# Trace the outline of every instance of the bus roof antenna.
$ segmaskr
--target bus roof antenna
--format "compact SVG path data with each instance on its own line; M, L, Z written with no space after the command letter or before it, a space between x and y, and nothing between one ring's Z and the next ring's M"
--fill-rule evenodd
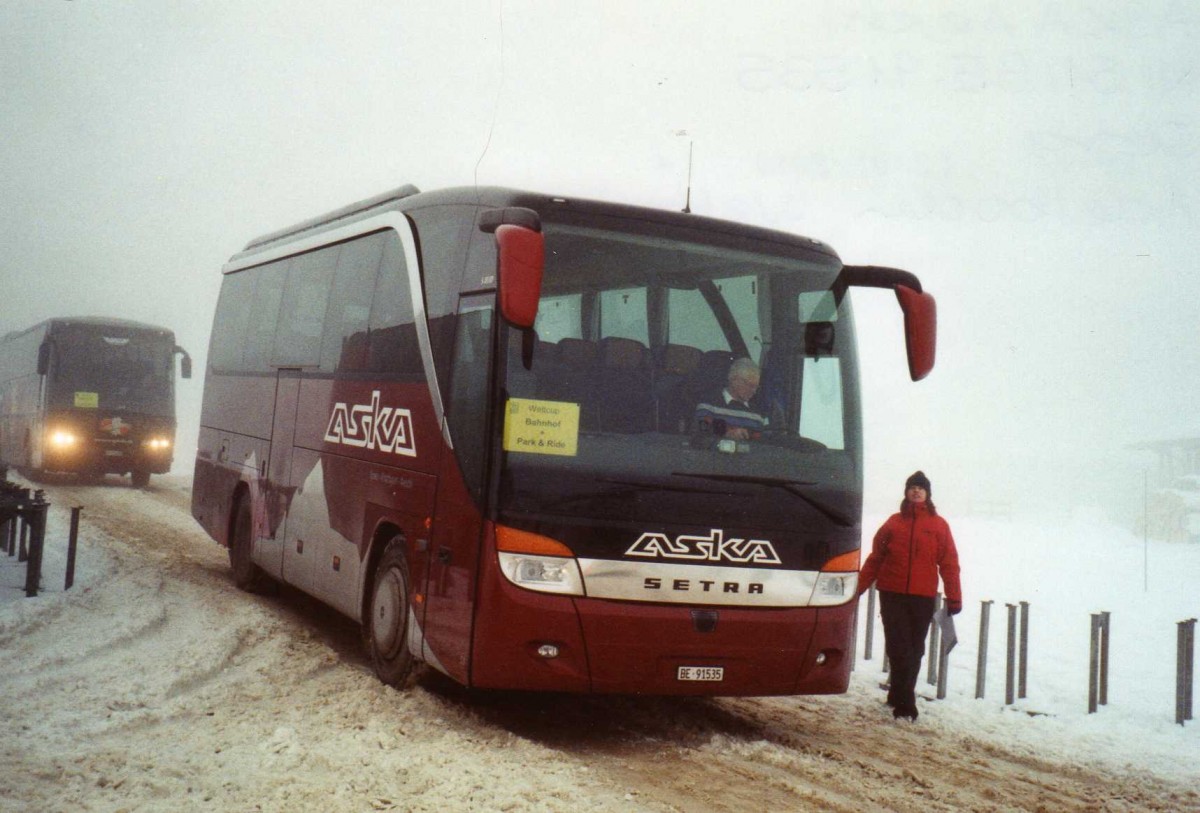
M687 180L687 186L685 202L685 206L682 210L683 213L691 213L690 204L691 179L692 169L692 158L693 142L689 139L689 158Z

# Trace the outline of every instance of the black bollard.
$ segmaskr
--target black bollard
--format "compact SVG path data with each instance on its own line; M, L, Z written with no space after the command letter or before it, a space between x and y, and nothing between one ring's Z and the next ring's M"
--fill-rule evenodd
M71 514L66 571L64 591L73 587L79 525L82 506L76 506L71 509Z

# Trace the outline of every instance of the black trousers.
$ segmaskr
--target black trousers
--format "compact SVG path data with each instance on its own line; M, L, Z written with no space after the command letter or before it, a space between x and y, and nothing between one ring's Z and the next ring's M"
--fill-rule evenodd
M925 640L934 611L936 598L883 591L879 591L880 608L885 638L885 648L889 662L890 677L889 704L900 709L915 708L915 689L925 651Z

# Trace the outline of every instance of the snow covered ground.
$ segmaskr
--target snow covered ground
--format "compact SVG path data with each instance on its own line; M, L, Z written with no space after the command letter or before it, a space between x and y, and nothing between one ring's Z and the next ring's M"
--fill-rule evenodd
M800 810L1200 810L1200 722L1174 725L1175 622L1199 614L1193 586L1200 580L1200 546L1150 542L1084 514L1053 524L956 517L947 510L961 553L967 607L958 618L959 644L951 656L947 699L923 702L916 725L891 721L879 690L882 635L877 625L873 660L859 658L849 693L843 697L695 700L464 693L431 676L403 694L379 685L362 656L355 626L298 595L250 596L231 587L225 554L198 529L188 513L188 477L164 477L142 492L114 479L101 486L48 485L51 509L43 594L27 600L16 559L0 559L0 810L333 810L737 811L755 809ZM1005 602L1030 601L1029 697L1004 708ZM1087 714L1089 613L1103 610L1113 614L1109 705ZM986 699L974 700L979 602L993 604ZM85 505L75 588L61 590L70 507Z

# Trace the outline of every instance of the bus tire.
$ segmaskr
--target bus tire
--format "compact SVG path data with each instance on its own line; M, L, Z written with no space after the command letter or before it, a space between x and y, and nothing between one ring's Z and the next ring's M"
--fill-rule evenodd
M238 588L248 592L261 592L267 579L266 575L251 558L252 548L253 523L249 496L244 496L237 502L229 540L229 553L230 565L234 583Z
M397 535L389 541L374 573L371 586L370 601L366 609L363 630L367 649L377 676L386 685L402 689L413 671L414 659L408 645L409 627L412 622L410 600L410 579L403 539Z
M147 488L150 482L150 473L143 470L135 470L131 472L131 479L133 487L138 488Z

